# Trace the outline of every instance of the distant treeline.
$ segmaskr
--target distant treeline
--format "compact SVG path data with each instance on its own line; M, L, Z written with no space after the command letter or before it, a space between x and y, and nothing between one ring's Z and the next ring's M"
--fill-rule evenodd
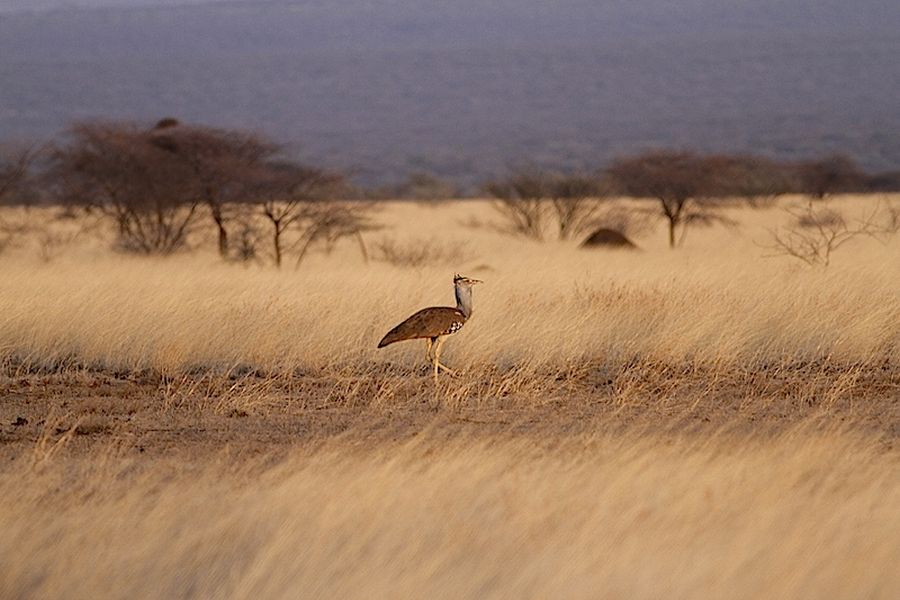
M280 266L287 252L292 252L300 262L313 242L331 244L344 237L358 237L364 255L361 233L372 226L368 217L372 199L441 199L460 195L452 185L426 174L414 174L402 185L368 190L352 184L347 175L287 160L278 145L254 133L189 125L167 117L151 127L121 122L86 122L73 125L62 138L48 146L5 151L0 158L0 203L22 205L57 205L104 215L115 223L120 249L147 254L167 254L184 246L186 238L205 218L215 227L218 249L223 258L254 259L259 238L268 237L274 262ZM621 196L655 199L668 222L670 245L676 245L676 230L695 220L710 220L714 212L701 209L705 201L729 197L746 199L751 203L791 192L821 199L829 194L900 191L900 171L869 174L848 156L830 156L802 162L782 162L758 156L700 154L684 151L657 150L619 159L592 172L562 173L524 167L484 184L483 192L495 198L497 206L516 232L541 239L552 212L560 239L568 239L591 225L598 199Z

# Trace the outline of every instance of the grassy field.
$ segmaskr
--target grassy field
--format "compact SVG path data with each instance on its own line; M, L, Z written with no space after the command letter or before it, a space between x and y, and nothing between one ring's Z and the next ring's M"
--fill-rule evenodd
M770 230L786 222L782 206L727 211L737 226L691 229L682 248L669 251L662 225L636 229L637 252L578 249L575 243L529 241L499 234L487 202L469 201L432 204L386 203L376 217L383 229L366 234L374 259L366 265L353 242L310 256L299 269L223 264L203 235L192 252L163 259L116 255L96 232L67 236L79 223L54 224L55 231L22 235L0 253L0 531L0 597L678 597L893 598L900 587L900 370L900 239L857 238L838 250L827 270L769 254ZM419 341L375 349L384 332L422 306L451 303L454 271L486 280L475 292L475 316L446 346L444 361L460 373L433 383ZM430 244L430 258L417 268L392 264L377 248L415 248ZM877 198L849 197L830 201L849 215L864 214ZM8 209L1 217L9 223L36 216Z

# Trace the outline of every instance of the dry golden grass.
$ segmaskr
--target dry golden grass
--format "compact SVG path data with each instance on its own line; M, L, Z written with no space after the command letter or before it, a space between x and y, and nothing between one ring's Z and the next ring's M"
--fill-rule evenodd
M629 434L567 438L559 440L459 438L443 443L425 434L405 443L354 449L339 441L267 466L259 461L234 465L228 455L202 468L183 457L146 467L138 460L99 453L88 459L51 464L35 471L7 471L0 481L3 491L0 585L4 597L253 598L339 597L692 598L894 598L900 582L900 457L846 433L794 431L766 441L713 435L702 440Z
M381 262L364 265L353 243L307 259L299 270L221 264L208 246L164 260L116 256L91 234L53 237L66 240L47 253L36 236L23 237L0 257L0 495L0 597L600 597L893 598L900 585L900 460L895 444L900 433L900 241L855 240L836 253L829 269L810 269L787 258L766 258L767 230L784 219L779 208L729 211L739 227L691 230L684 248L669 252L662 229L638 237L642 252L579 250L573 244L528 242L474 226L494 218L483 202L450 202L431 207L397 202L382 209L380 239L394 239L400 248L423 238L459 251L463 264L404 268ZM481 278L472 321L446 344L445 361L462 373L433 384L423 365L423 343L374 348L384 331L421 306L450 303L453 270ZM864 212L872 197L833 200L847 212Z
M691 231L684 249L668 251L661 231L640 240L644 253L581 251L572 244L541 244L504 237L489 230L473 230L461 224L472 213L483 220L492 216L484 203L462 202L429 208L411 204L390 206L381 216L398 239L434 236L464 245L471 258L456 269L487 281L476 293L475 318L447 344L447 361L469 369L558 367L583 361L626 362L634 359L730 366L817 360L868 363L897 357L900 344L900 243L881 244L864 238L842 250L829 270L811 270L784 258L765 258L766 229L782 216L777 210L732 212L743 224L736 230L717 228ZM378 351L374 347L386 329L424 305L451 303L451 270L446 267L403 269L380 263L363 265L353 243L330 255L317 257L296 271L222 265L210 252L159 260L115 256L99 247L74 246L66 256L46 265L26 254L3 259L0 287L0 320L4 355L27 365L77 364L110 369L154 368L167 371L249 365L269 371L367 370L398 361L411 366L424 352L414 343ZM845 205L863 204L866 199L846 199Z

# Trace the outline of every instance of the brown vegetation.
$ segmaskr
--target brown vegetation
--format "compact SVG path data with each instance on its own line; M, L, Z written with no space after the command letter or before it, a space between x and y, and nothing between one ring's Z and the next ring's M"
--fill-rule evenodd
M450 268L464 262L469 258L466 253L462 242L442 243L433 239L415 239L405 242L401 242L393 238L381 238L374 243L375 252L375 259L400 267L433 267L439 265L445 265Z
M704 224L714 222L725 222L716 208L715 201L721 197L717 193L718 171L713 164L715 159L684 152L659 151L618 160L609 169L609 173L620 191L626 195L642 198L650 198L657 201L661 214L667 221L669 246L674 248L678 240L676 233L681 230L682 238L691 224Z
M69 206L99 211L116 222L119 249L146 254L170 254L180 249L205 214L215 226L219 254L223 259L258 260L259 224L247 205L260 208L256 215L268 222L272 262L280 267L287 252L295 252L298 266L313 243L322 242L327 251L341 238L354 237L365 259L367 250L361 234L370 228L370 205L363 202L337 203L333 199L364 196L438 199L438 195L459 191L428 174L413 174L408 182L394 189L358 191L341 174L288 161L274 143L252 133L191 125L167 117L150 128L134 123L96 122L75 124L53 152L48 166L35 176L28 173L37 153L29 150L0 162L0 200L9 201L15 190L19 202L24 202L26 186L31 196L55 199ZM820 199L828 194L893 189L893 173L866 174L848 157L836 156L796 163L784 163L758 156L710 155L662 150L621 158L602 171L564 174L526 167L485 186L501 219L499 230L540 240L551 236L566 242L602 225L609 197L615 194L656 200L659 214L667 223L670 248L682 243L690 226L731 223L721 209L723 202L737 197L751 206L771 205L776 197L790 193L805 193ZM232 252L230 228L241 238ZM637 208L626 220L646 211Z
M0 148L0 206L8 203L21 193L25 183L28 181L31 167L40 154L40 149L32 146Z
M182 248L189 233L197 221L200 202L199 183L190 165L168 149L157 144L152 131L143 130L133 125L105 123L83 123L71 127L69 143L54 150L52 174L57 187L57 197L64 204L99 211L114 221L117 229L117 246L123 250L145 254L168 254Z
M821 199L830 194L853 192L865 187L867 176L851 158L841 155L835 155L815 160L802 162L796 165L800 188L815 198Z
M863 237L884 240L895 234L900 228L900 214L896 206L884 206L878 203L860 218L849 220L839 211L827 206L815 205L808 200L802 207L785 207L785 211L793 220L781 229L772 230L770 248L775 256L788 256L798 259L810 266L829 267L833 253L852 240Z
M19 231L0 263L0 525L0 597L290 597L295 595L473 597L661 597L892 597L900 553L900 402L900 282L896 210L874 197L782 198L797 171L759 159L656 154L618 162L604 177L518 176L497 184L494 201L387 203L375 214L370 203L346 201L346 181L337 174L284 161L256 142L168 121L150 129L118 124L84 125L55 153L51 181L75 209L5 207L0 217ZM400 314L452 302L450 280L455 270L483 278L471 321L446 344L457 374L434 383L421 366L421 346L397 344L377 352L376 341ZM639 227L627 231L644 252L580 251L574 243L537 244L495 232L570 238L596 223L634 223L648 200L607 197L609 177L655 198L670 230L666 241ZM791 260L762 260L770 232L797 232L814 244L830 269L797 269ZM735 227L699 230L679 252L667 252L675 231L712 218ZM273 264L295 255L305 268L294 272L262 267L260 259L271 243ZM122 244L151 256L140 259L109 252L109 227ZM363 231L381 230L367 264ZM221 260L223 246L247 268Z
M548 220L552 220L558 239L568 240L593 225L604 191L601 181L595 176L579 174L568 175L544 172L535 169L517 171L504 179L486 184L486 190L495 200L494 206L504 220L506 231L539 240L544 238Z
M216 227L218 255L227 259L251 260L258 256L257 216L269 223L273 263L280 268L286 251L298 249L298 265L313 242L324 239L329 246L344 236L357 236L364 251L360 235L367 227L367 216L371 205L335 201L349 189L342 175L278 159L278 147L257 135L240 132L185 125L173 119L165 119L149 130L133 123L80 123L71 128L68 141L54 150L47 178L54 187L56 198L65 205L102 213L116 224L116 246L122 250L144 254L171 254L183 248L206 211ZM238 229L239 242L232 253L228 234L231 227Z
M167 151L189 166L193 185L197 186L197 192L201 201L205 204L217 229L219 255L224 258L229 257L228 225L233 219L232 212L243 203L252 201L260 179L267 177L268 163L278 152L277 146L257 135L242 132L183 125L175 119L162 119L149 134L149 142Z
M272 169L257 191L261 204L263 214L271 226L272 251L276 268L281 266L285 250L284 245L284 234L291 228L297 228L308 231L314 230L314 225L321 217L320 205L314 201L324 199L320 195L324 189L335 184L339 179L318 169L282 164ZM308 241L311 242L311 236L307 233Z

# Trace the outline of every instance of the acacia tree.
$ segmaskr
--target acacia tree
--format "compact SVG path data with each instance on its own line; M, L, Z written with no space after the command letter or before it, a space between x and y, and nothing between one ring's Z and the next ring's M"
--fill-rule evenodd
M6 149L5 151L0 151L0 205L10 201L13 197L22 191L29 179L31 168L41 151L35 146L25 146L23 147Z
M711 178L708 193L720 197L744 198L751 206L770 205L778 196L797 190L796 175L791 165L760 156L744 155L712 155L704 159Z
M317 168L283 162L269 164L264 172L259 173L256 179L253 196L260 206L262 214L271 226L272 254L276 267L281 267L286 251L291 247L285 243L285 234L291 230L299 232L302 246L299 263L311 243L327 231L331 230L329 218L336 214L334 198L341 190L346 188L344 178L340 175ZM332 225L337 226L338 221L334 221Z
M869 192L886 192L893 193L900 192L900 171L895 170L891 171L877 172L867 177L866 187Z
M604 196L605 191L602 183L598 177L581 174L559 175L552 178L550 190L551 206L555 214L559 239L566 240L581 233L593 224L600 206L600 198Z
M681 228L682 236L691 223L707 223L727 220L717 213L712 198L716 193L715 160L688 152L664 151L652 151L643 154L617 160L606 171L620 192L627 195L640 198L651 198L657 201L661 213L667 221L669 246L673 248L677 245L676 233Z
M182 247L190 230L196 221L199 195L196 180L190 166L171 152L154 143L150 132L133 124L123 123L96 122L75 124L69 131L69 142L54 150L51 159L51 173L58 196L64 203L99 211L113 220L117 229L117 243L123 250L147 254L168 254Z
M28 196L29 182L31 178L31 167L38 154L38 150L31 146L0 149L0 207L7 204L21 202ZM27 227L22 224L8 224L0 215L0 251L5 250L15 237L23 232Z
M438 201L461 197L462 192L458 186L429 172L412 172L405 180L398 184L380 187L369 191L369 196L381 199L404 199Z
M229 255L229 235L228 228L235 215L233 209L238 203L251 200L248 196L256 190L254 182L267 167L267 163L278 153L279 149L275 144L254 133L186 125L170 118L161 120L148 135L151 143L171 153L186 164L192 173L199 201L206 205L217 230L219 255L226 259Z
M796 165L796 169L801 190L817 199L823 199L826 195L843 192L859 191L865 187L867 176L852 159L844 155L836 154L819 159L800 163Z
M485 191L495 198L494 207L506 222L508 231L538 240L544 237L544 224L546 216L546 183L544 174L535 170L521 170L504 179L486 184Z
M484 189L495 198L495 208L505 219L509 231L539 240L543 238L548 218L554 218L558 239L566 241L592 224L599 207L599 197L603 195L601 183L597 177L583 174L566 174L546 172L535 169L517 171L504 179L487 184Z

